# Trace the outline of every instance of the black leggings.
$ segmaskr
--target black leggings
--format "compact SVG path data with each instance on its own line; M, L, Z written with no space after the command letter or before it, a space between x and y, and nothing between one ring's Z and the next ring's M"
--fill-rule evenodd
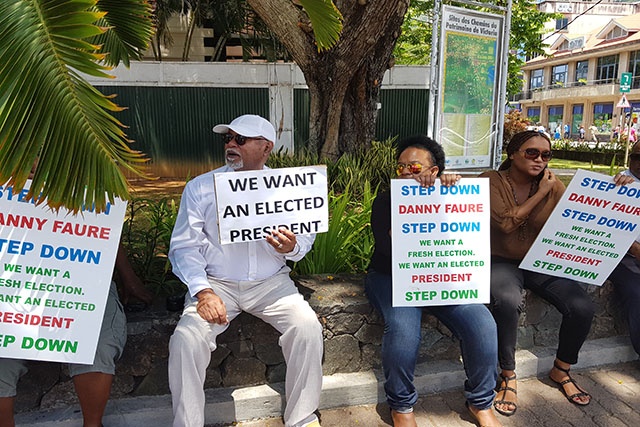
M523 303L524 289L528 289L556 307L562 315L562 320L559 333L559 343L556 357L562 361L571 364L577 363L579 351L589 333L595 309L594 305L590 297L579 283L569 279L555 277L520 269L517 264L510 262L501 262L493 258L492 262L491 275L491 307L498 331L498 354L500 367L504 370L515 370L515 351L519 316L522 311Z

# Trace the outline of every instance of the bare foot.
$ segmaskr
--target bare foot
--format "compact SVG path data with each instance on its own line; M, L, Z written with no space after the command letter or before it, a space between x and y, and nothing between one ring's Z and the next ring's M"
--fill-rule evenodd
M476 420L480 427L502 427L502 425L491 408L480 410L472 405L468 404L469 411Z
M391 414L392 418L394 427L417 427L417 423L415 418L415 414L413 412L409 413L399 413L392 409Z

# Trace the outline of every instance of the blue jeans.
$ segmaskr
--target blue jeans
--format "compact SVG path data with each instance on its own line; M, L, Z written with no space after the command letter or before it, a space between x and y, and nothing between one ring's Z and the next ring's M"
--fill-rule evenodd
M627 255L614 270L609 277L614 286L614 294L621 304L628 325L631 341L635 351L640 355L640 261L632 257Z
M365 285L366 293L370 302L382 316L385 322L382 343L382 363L385 379L384 387L389 408L402 412L412 408L418 400L418 394L413 384L414 375L421 339L420 329L423 307L392 307L392 276L370 270L366 278ZM492 405L497 377L497 338L496 325L490 312L484 305L478 304L429 307L428 311L445 324L460 341L462 355L467 379L464 385L464 396L470 404L479 409L487 409Z

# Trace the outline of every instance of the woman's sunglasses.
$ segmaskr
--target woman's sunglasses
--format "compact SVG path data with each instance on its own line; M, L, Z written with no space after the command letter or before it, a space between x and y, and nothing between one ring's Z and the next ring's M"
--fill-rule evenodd
M265 138L259 137L249 137L237 134L233 135L229 133L227 133L222 135L222 138L225 144L227 144L231 142L234 138L236 142L239 146L243 146L247 141L247 140L254 139L261 140L265 140Z
M524 150L520 150L518 151L524 153L524 157L527 159L532 160L536 160L539 156L545 162L549 161L552 157L552 152L547 150L548 151L541 151L537 149L533 148L529 148Z
M396 166L396 173L399 177L403 172L406 167L412 174L416 175L420 173L423 169L423 165L420 163L414 163L408 164L398 163Z

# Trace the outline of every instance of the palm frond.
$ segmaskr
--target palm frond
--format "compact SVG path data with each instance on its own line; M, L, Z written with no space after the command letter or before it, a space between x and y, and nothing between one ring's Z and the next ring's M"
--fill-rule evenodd
M319 51L325 50L331 48L337 41L342 30L342 24L343 18L340 12L336 7L331 0L298 0L303 7L311 21L317 46Z
M95 11L96 0L1 0L0 5L0 115L0 182L22 188L36 159L40 161L31 185L30 195L40 195L39 201L47 199L47 204L54 208L64 206L75 212L88 206L100 211L105 209L107 200L115 197L128 198L128 188L120 167L124 167L135 173L142 174L141 165L145 160L141 154L130 149L122 125L110 114L122 109L81 78L79 72L95 76L109 77L104 66L99 64L105 55L96 53L97 47L84 39L100 34L103 30L94 24L104 15Z
M101 46L100 52L105 53L105 63L112 66L116 66L121 62L129 68L129 59L141 59L144 52L148 47L149 42L153 34L152 19L152 10L147 0L100 0L95 7L106 14L95 24L109 29L89 41L94 44Z

